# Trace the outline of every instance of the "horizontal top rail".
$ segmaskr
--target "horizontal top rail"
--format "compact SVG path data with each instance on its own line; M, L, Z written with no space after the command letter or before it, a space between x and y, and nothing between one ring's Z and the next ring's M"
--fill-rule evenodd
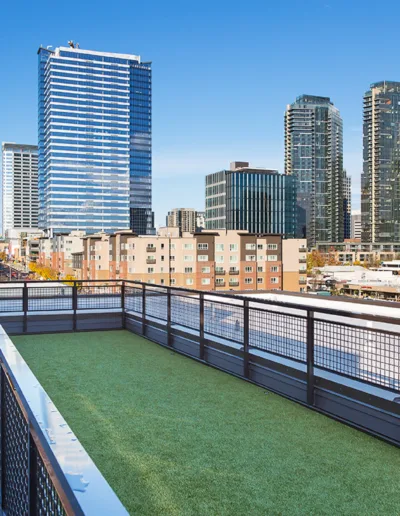
M0 359L4 370L11 380L11 384L19 399L27 416L29 426L38 440L63 491L74 514L96 515L101 514L126 515L127 512L82 445L77 439L64 419L51 400L2 327L0 325Z

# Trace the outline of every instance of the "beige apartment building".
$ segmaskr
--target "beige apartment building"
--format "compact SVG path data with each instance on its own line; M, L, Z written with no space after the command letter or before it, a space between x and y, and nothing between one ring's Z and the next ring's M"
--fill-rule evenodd
M155 236L138 236L129 231L123 231L110 235L105 234L89 235L82 238L83 244L82 256L74 252L75 276L85 280L95 279L99 280L122 279L141 281L154 284L176 286L201 290L281 290L284 286L282 263L282 237L278 235L261 235L251 234L245 231L205 231L193 234L184 231L180 237L178 228L164 228ZM292 257L287 262L287 271L291 278L287 282L288 288L298 292L302 287L300 269L303 264L299 261L304 259L300 240L296 240L294 245L285 244ZM80 260L82 269L78 271Z
M83 250L83 242L82 238L85 236L85 232L81 231L73 231L69 234L65 235L64 234L56 235L52 238L41 238L39 244L38 260L39 264L50 267L58 273L59 273L61 277L68 275L74 275L73 265L72 261L73 257L73 253L79 252Z
M282 289L284 290L296 292L307 292L307 239L284 239L282 242L282 251L283 285Z

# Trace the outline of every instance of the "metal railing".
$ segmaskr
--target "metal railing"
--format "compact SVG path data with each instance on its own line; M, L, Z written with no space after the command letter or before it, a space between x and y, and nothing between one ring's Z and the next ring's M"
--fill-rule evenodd
M72 330L79 330L77 323L82 314L102 314L115 311L121 314L121 326L125 328L129 321L136 321L142 335L147 336L150 329L158 328L167 334L167 340L170 344L177 332L198 342L199 358L204 359L205 351L210 344L225 346L241 356L243 369L241 375L249 379L254 356L261 356L272 362L283 363L287 361L304 374L308 405L314 408L316 383L315 376L322 377L324 372L334 375L335 379L346 378L356 382L360 385L367 385L393 393L393 398L400 394L400 318L380 316L336 309L332 302L332 308L274 301L216 292L208 292L122 280L108 281L89 280L66 282L65 286L57 282L38 282L37 287L27 282L0 289L0 321L12 315L21 314L23 319L23 331L29 331L28 323L35 314L63 312L72 318ZM352 309L352 302L343 300ZM393 309L394 304L383 304Z
M116 496L35 377L5 332L0 327L0 433L1 467L0 471L1 489L1 509L3 514L18 515L54 514L59 515L110 514L128 514Z

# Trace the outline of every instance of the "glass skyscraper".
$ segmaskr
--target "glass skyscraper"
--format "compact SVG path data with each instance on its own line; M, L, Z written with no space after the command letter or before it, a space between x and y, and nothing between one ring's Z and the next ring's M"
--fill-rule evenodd
M362 241L367 242L400 242L400 82L383 81L371 85L370 89L364 95L363 152L363 170L361 180Z
M295 233L296 213L296 182L295 178L283 175L274 170L251 168L247 162L232 162L230 170L225 170L206 176L206 229L246 230L251 233L268 234L281 234L287 237L294 237Z
M154 233L151 203L151 63L141 62L140 56L84 50L70 42L70 46L55 49L39 48L39 101L38 105L39 181L39 227L46 230L51 234L82 230L92 233L100 231L110 232L130 228L139 234L150 234Z
M295 102L288 106L285 115L285 174L292 175L297 178L297 194L298 218L296 236L300 238L306 237L309 246L314 246L317 241L343 242L344 227L343 198L343 126L339 111L332 103L329 98L309 95L300 95Z

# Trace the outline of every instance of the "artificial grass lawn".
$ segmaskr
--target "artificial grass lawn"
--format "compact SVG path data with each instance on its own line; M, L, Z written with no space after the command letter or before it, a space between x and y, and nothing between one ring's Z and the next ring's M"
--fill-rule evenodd
M177 514L185 515L212 514L222 515L267 514L400 514L400 450L248 383L179 355L126 331L84 333L12 337L13 341L77 436L130 513L144 515Z

